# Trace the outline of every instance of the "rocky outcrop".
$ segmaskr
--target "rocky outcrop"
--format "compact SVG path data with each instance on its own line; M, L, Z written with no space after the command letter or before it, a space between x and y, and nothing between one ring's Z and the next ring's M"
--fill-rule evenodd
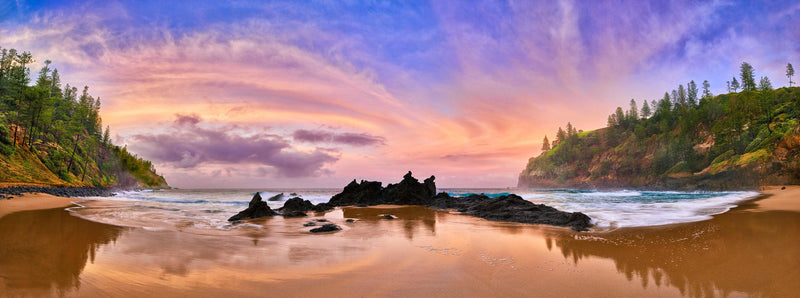
M490 220L506 221L513 222L551 225L569 227L577 231L585 231L592 226L590 217L580 212L564 212L543 204L536 204L513 194L492 198L485 195L474 194L466 197L454 198L445 193L440 193L434 199L432 207L443 209L454 209L466 215L470 215Z
M382 188L382 183L375 181L368 181L362 180L360 184L354 180L344 188L342 192L332 197L328 204L335 206L348 206L390 204L397 205L427 205L431 203L434 195L436 194L435 177L431 176L422 183L412 176L410 171L404 176L402 181L396 184L389 184L386 188Z
M577 231L584 231L591 226L591 219L583 213L577 212L564 212L545 205L533 203L513 194L495 198L475 194L464 197L452 197L446 193L436 194L435 177L432 176L421 183L408 172L398 184L390 184L384 189L381 182L373 181L362 181L358 183L354 180L345 187L342 192L333 196L328 203L313 204L309 201L298 197L291 198L285 202L283 207L277 209L280 214L270 209L257 193L251 202L249 208L232 217L229 221L262 216L282 215L287 217L300 216L306 216L305 212L312 211L322 212L331 209L335 206L367 206L383 204L402 205L418 205L441 209L454 209L464 214L492 220L551 225L569 227ZM334 227L339 228L332 224L327 224L311 231L325 232ZM395 215L381 215L386 219L396 219Z
M445 193L436 194L434 175L420 183L409 171L398 184L389 184L386 188L380 189L381 182L364 181L360 183L352 182L339 194L335 195L330 201L333 206L390 204L397 205L419 205L442 209L455 209L463 214L479 217L486 219L524 223L541 224L569 227L577 231L583 231L592 226L590 217L580 212L564 212L542 204L533 203L513 194L495 198L491 198L485 195L472 195L465 197L452 197ZM386 219L395 218L387 214Z
M263 201L259 193L255 193L255 194L249 203L248 208L229 218L228 221L236 221L246 219L252 219L267 216L274 216L278 214L268 206L266 202Z

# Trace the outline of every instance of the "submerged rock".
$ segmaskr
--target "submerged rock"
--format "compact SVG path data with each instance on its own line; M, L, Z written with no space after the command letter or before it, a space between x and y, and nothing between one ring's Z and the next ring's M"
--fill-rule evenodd
M312 221L313 222L308 222L302 225L305 227L316 226L316 223Z
M334 224L326 224L318 228L311 229L310 232L313 233L329 232L341 230L341 228Z
M252 219L267 216L274 216L278 214L268 206L267 203L262 200L262 198L257 191L249 203L248 208L229 218L228 221L234 221L246 219Z

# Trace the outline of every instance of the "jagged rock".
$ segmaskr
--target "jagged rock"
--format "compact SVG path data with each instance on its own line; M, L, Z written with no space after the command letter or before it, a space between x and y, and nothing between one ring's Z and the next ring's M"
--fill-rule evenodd
M278 214L270 208L267 203L263 201L259 193L255 193L255 194L249 203L248 208L229 218L228 221L234 221L246 219L250 218L250 219L262 217L267 216L274 216Z
M405 205L427 205L432 202L432 198L436 193L436 189L434 181L435 177L433 176L425 180L424 184L419 182L416 178L413 177L410 171L403 177L403 180L397 184L390 184L381 192L386 204Z
M341 230L341 228L334 224L326 224L318 228L311 229L310 232L313 233L329 232Z
M432 176L421 183L409 172L404 176L402 181L396 184L390 184L382 188L382 182L362 180L360 184L354 180L344 188L342 192L332 197L329 203L333 206L364 206L384 204L407 205L427 205L432 201L432 197L436 194L435 177Z
M267 199L267 201L279 201L283 198L284 194L285 193L280 193L278 194L273 196Z
M382 183L380 182L362 180L360 184L354 180L346 186L341 193L333 196L328 203L333 206L349 206L362 204L371 205L376 205L381 203L381 199Z

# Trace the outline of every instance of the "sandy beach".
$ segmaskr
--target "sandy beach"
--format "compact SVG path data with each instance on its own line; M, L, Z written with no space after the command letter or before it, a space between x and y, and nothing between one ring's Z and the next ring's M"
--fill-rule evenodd
M35 210L59 208L64 208L75 205L71 202L80 201L75 199L54 196L47 194L41 194L37 193L33 194L28 193L21 196L13 196L13 199L0 200L0 218L11 213L30 210Z
M0 268L0 296L58 295L71 296L279 296L294 297L320 295L339 297L370 296L406 297L411 296L553 297L688 296L748 296L795 297L800 295L800 250L796 249L800 239L800 186L782 190L778 187L764 188L762 197L745 203L710 220L684 224L583 233L548 226L495 222L422 207L406 206L349 207L305 218L270 218L251 221L252 229L241 235L202 235L172 230L150 230L114 226L85 220L62 210L72 202L68 199L34 195L0 201ZM341 225L344 230L326 234L309 234L301 224L321 218ZM398 219L384 220L378 215L390 213ZM359 219L353 223L344 223L343 218Z

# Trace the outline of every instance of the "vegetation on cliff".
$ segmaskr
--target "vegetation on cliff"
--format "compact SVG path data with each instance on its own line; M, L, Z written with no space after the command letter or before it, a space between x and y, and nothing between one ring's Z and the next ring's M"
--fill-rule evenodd
M101 118L99 114L101 100L90 95L88 85L81 90L68 84L62 87L58 70L51 67L51 61L45 61L35 80L31 81L29 65L34 62L31 53L0 48L0 182L9 183L76 186L166 187L166 181L156 173L152 164L128 152L126 148L111 144L109 126L103 131Z
M766 184L799 184L800 178L800 87L786 87L773 90L771 82L766 76L756 82L753 66L743 62L739 77L728 82L728 94L713 96L706 80L699 91L694 81L667 93L660 99L642 103L639 109L635 100L630 100L630 108L625 111L620 107L608 117L608 127L586 132L579 131L568 124L566 132L560 128L552 144L544 144L540 155L530 159L519 178L519 187L577 187L581 188L612 187L682 188L703 189L744 189ZM786 68L790 83L793 71L790 63Z

